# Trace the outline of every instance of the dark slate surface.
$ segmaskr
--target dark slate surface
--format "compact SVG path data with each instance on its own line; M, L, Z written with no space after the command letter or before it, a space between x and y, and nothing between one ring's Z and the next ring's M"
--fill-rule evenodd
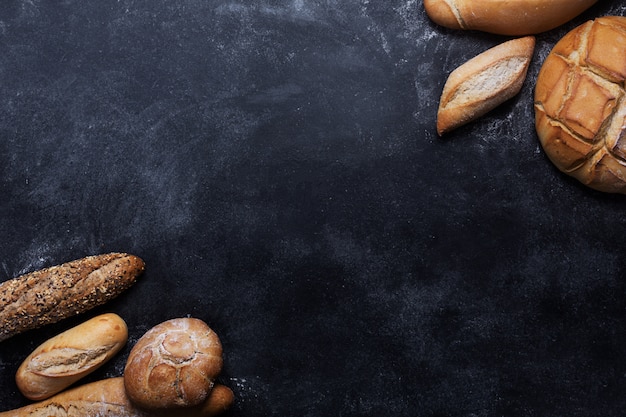
M521 94L485 117L441 140L434 128L439 95L449 71L506 37L446 30L430 23L420 1L124 0L93 2L83 1L3 0L0 6L0 279L5 280L26 272L96 253L127 250L144 258L148 269L139 283L116 300L88 314L15 337L0 344L0 403L2 410L25 405L12 376L22 359L43 340L97 313L114 310L128 322L131 340L125 351L87 380L121 375L129 348L149 327L173 317L192 316L205 320L221 335L226 361L220 381L233 389L237 398L231 416L623 416L626 405L625 198L591 191L556 171L542 152L533 127L532 88L540 65L554 43L571 28L595 16L625 13L620 1L603 1L569 24L537 37L536 54Z

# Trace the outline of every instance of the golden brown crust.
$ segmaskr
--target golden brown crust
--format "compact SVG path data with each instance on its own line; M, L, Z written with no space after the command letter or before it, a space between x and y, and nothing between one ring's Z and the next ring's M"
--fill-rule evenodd
M466 25L459 13L459 11L454 0L424 0L423 4L428 16L439 25L449 28L456 29L466 29Z
M442 135L480 117L514 96L519 92L526 77L527 70L533 55L535 43L535 37L527 36L502 43L482 53L471 59L451 72L444 86L440 100L437 117L437 134Z
M536 34L550 30L563 24L577 16L597 2L597 0L424 0L424 6L428 16L437 24L451 29L476 30L502 35L519 36Z
M21 364L16 374L16 382L19 390L26 397L32 400L43 400L61 391L85 376L96 370L117 354L126 343L128 338L127 326L122 318L113 313L107 313L95 317L72 328L48 340L35 349Z
M26 274L0 284L0 342L19 333L53 323L78 314L83 313L116 297L132 285L145 268L144 262L136 256L123 253L111 253L101 255L91 256Z
M234 394L232 390L224 385L219 384L215 384L212 389L208 397L202 404L195 406L182 409L177 408L160 410L152 410L155 417L180 417L184 409L184 417L214 417L219 415L230 409L234 402Z
M540 142L549 159L561 170L590 187L600 191L626 194L626 141L624 130L626 123L626 103L624 99L624 81L626 77L626 17L603 17L582 24L564 36L554 47L544 62L538 76L535 89L535 125Z
M205 401L222 366L222 348L219 338L207 324L197 318L176 318L158 324L141 337L130 352L124 373L124 377L127 393L133 402L144 408L153 409L162 409L195 406Z
M148 414L136 408L129 400L125 394L124 390L123 377L117 377L89 383L60 393L48 399L21 408L0 413L0 417L65 417L69 415L82 416L105 416L128 417L148 417Z
M57 417L80 416L88 417L95 416L138 417L178 417L182 415L186 417L214 417L231 407L234 397L229 388L221 385L216 385L212 394L207 399L205 403L197 407L185 409L183 414L180 410L149 411L140 408L131 402L125 392L123 377L115 377L101 380L80 386L60 393L46 400L12 410L0 412L0 417Z
M204 404L200 406L199 414L205 417L211 417L219 415L228 410L234 402L234 394L232 390L224 385L216 384L211 391L211 392Z

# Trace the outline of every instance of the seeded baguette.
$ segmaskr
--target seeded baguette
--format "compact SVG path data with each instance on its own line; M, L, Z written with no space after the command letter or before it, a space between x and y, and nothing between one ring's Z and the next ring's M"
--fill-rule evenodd
M232 391L224 385L216 385L212 393L202 405L184 410L168 411L149 411L139 408L130 401L125 393L123 377L114 377L93 382L64 391L46 400L31 404L17 409L0 412L0 417L103 417L107 416L114 417L178 417L182 415L186 417L213 417L219 415L230 407L234 399Z
M145 264L139 257L124 253L110 253L91 256L26 274L0 284L0 342L23 332L57 322L63 319L83 313L116 297L135 283L137 278L145 270Z
M19 390L27 398L33 400L41 400L51 397L102 366L120 351L128 339L128 332L127 325L121 317L113 313L105 313L92 318L49 339L35 349L22 363L18 369L15 380Z

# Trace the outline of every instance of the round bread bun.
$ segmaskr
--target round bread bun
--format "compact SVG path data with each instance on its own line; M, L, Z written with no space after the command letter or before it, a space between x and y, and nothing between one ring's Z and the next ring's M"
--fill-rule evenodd
M626 77L626 17L606 16L584 23L571 31L558 41L545 60L538 75L535 91L535 124L540 143L549 158L559 170L575 178L591 188L604 192L626 194L626 107L624 85Z
M205 401L210 394L215 379L220 373L223 361L221 343L216 333L203 321L195 318L175 318L157 325L145 333L131 349L124 371L124 384L129 399L138 406L148 409L166 409L195 406Z

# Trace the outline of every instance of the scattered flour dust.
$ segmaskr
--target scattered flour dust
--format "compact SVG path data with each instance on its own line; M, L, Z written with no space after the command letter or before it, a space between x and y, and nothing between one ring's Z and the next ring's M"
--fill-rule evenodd
M242 378L230 377L230 386L232 390L236 393L237 401L245 402L259 397L259 393L258 390L251 386L251 385L247 378Z
M15 265L21 268L16 271L8 271L9 278L13 278L30 272L61 263L61 261L54 261L51 256L59 249L61 243L59 242L55 248L48 240L43 242L32 242L30 247L26 248L21 252L19 262L15 263Z
M394 10L400 17L404 24L405 29L403 35L405 39L414 39L416 43L425 42L439 35L438 32L429 27L424 24L426 18L422 0L408 0Z

